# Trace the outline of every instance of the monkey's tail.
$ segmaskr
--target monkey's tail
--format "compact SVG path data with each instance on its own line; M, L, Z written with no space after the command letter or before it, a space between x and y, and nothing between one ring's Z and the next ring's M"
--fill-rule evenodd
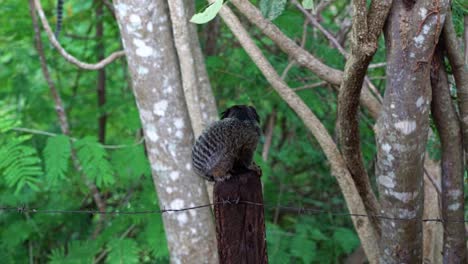
M54 34L57 39L59 35L62 27L63 13L63 8L64 0L57 0L57 10L56 8L57 14L57 19L56 28Z

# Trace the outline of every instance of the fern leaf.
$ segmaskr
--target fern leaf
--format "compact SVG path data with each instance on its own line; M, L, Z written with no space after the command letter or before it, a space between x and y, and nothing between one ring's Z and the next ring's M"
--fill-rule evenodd
M124 239L120 240L114 240L109 243L110 252L107 259L107 263L139 263L138 258L138 249L137 245L135 241L130 239Z
M11 107L4 106L3 104L4 103L0 104L0 133L4 133L19 125L20 123L13 108Z
M107 153L101 144L100 145L94 137L88 137L77 141L74 144L77 150L77 154L78 158L81 163L83 171L87 176L91 180L95 182L98 187L108 186L114 183L114 179L113 172L111 165L107 158Z
M45 168L48 181L52 184L57 183L57 180L65 178L65 174L68 168L68 161L71 154L71 149L69 137L62 135L59 136L53 137L48 138L46 147L44 149Z
M43 174L41 166L41 161L38 157L35 149L22 144L29 137L20 137L15 139L5 140L9 143L0 146L0 171L3 175L5 182L8 187L12 187L16 186L15 190L15 194L22 190L26 185L37 192L39 180L37 177Z
M143 147L139 145L137 146L121 149L113 151L111 157L111 163L115 170L117 175L119 175L119 184L129 184L140 178L138 176L144 175L149 176L151 172L147 157L145 155Z

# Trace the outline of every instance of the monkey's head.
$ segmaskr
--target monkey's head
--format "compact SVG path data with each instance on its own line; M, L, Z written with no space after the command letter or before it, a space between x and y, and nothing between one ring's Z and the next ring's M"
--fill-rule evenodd
M223 112L221 116L221 119L230 118L234 118L238 119L242 121L255 121L260 124L260 120L256 110L253 106L241 105L234 105Z

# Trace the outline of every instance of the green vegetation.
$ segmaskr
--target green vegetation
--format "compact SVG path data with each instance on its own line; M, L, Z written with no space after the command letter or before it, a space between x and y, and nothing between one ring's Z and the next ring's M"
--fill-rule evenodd
M33 29L27 1L7 1L0 4L0 145L0 206L34 208L44 210L96 210L93 198L83 180L83 175L98 186L105 199L108 211L142 211L159 209L150 169L141 140L141 127L124 59L120 59L106 67L107 99L105 106L98 107L96 88L97 73L78 69L64 60L50 45L44 33L42 38L50 72L64 102L71 132L70 136L62 134L48 86L42 74L38 56L34 46ZM260 144L255 160L263 169L264 196L267 226L268 252L271 263L340 263L360 245L349 216L337 216L330 213L310 214L278 207L277 205L312 208L329 212L347 212L343 198L320 147L295 114L272 89L227 28L221 24L215 55L206 57L206 64L220 111L233 104L251 104L256 106L265 129L272 112L276 113L272 142L267 161L263 161L261 153L264 143ZM125 215L102 215L21 213L0 211L0 257L3 263L28 263L31 254L40 263L91 263L102 254L104 263L167 263L169 259L161 216L157 214ZM96 53L98 42L103 41L107 54L121 48L118 28L111 13L106 8L103 17L105 31L102 39L95 39L95 1L66 1L63 30L59 40L65 49L83 61L97 61ZM294 65L288 68L288 57L256 29L252 27L250 32L279 73L289 68L285 79L292 89L321 82L318 78L305 69ZM330 85L320 85L314 88L299 90L299 94L333 135L336 115L336 94ZM304 47L329 65L340 69L344 68L344 59L317 30L307 27ZM284 11L263 8L269 17L289 36L300 42L303 32L304 17L293 5L286 4ZM363 110L361 131L365 161L372 176L375 151L372 127L374 122ZM348 1L337 0L334 8L329 8L320 14L322 24L332 32L340 29L334 22L337 17L349 16L344 7ZM381 92L384 87L384 68L370 69L369 77ZM105 144L98 143L98 118L103 113L107 113L107 131ZM42 1L50 22L54 23L54 0ZM202 48L205 48L208 24L199 27ZM71 158L74 150L83 170L77 172ZM385 62L384 50L380 48L373 62ZM206 5L205 1L197 1L197 11ZM457 21L461 21L460 13L454 12Z

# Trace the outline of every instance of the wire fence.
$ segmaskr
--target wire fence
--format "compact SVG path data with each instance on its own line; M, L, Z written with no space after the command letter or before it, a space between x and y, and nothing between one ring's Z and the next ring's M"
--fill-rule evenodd
M340 212L303 207L292 206L272 205L264 203L260 203L238 200L224 200L226 201L182 208L165 208L156 210L126 211L115 210L111 211L85 210L67 210L29 208L25 206L11 207L6 206L4 207L0 207L0 212L11 213L18 213L22 214L26 213L37 214L81 214L104 215L146 215L155 214L174 213L200 209L210 207L216 205L227 205L231 206L242 205L248 205L269 208L288 210L296 212L298 214L314 215L325 214L340 217L355 217L376 218L384 220L397 221L420 221L424 223L430 222L443 223L467 223L468 219L460 220L445 220L441 218L427 218L415 217L411 218L405 217L396 217L381 215L373 215L356 213Z

